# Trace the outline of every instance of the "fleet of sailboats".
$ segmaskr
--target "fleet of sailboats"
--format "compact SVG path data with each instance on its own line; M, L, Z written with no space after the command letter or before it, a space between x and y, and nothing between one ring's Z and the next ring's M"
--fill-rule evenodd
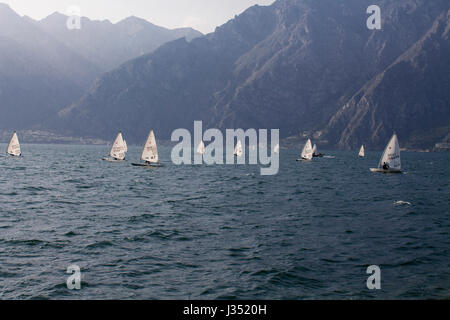
M370 168L370 172L393 173L401 173L401 166L400 149L398 139L396 134L394 133L392 137L386 147L383 153L379 163L378 168Z
M397 135L394 133L383 152L377 168L370 168L370 172L395 173L402 173L401 162L400 149ZM141 154L141 163L132 163L133 166L139 166L158 167L162 166L159 159L155 135L153 130L150 131ZM122 132L119 132L116 137L109 153L109 157L102 159L111 162L116 162L125 161L126 155L128 151L127 142L123 137ZM311 139L308 139L303 147L300 158L296 161L311 161L314 157L321 156L317 154L317 144L312 145ZM7 147L6 153L13 157L19 157L22 155L20 143L18 137L17 132L14 132ZM238 140L234 150L234 156L239 157L243 155L242 142ZM197 147L196 152L199 154L205 154L205 145L202 140ZM359 149L358 157L365 158L365 148L363 144ZM279 153L280 144L276 144L273 150L274 153Z
M133 166L156 167L161 167L162 165L159 161L159 159L156 141L155 135L153 130L151 130L148 136L141 155L141 160L145 162L143 163L132 163Z
M112 146L109 154L109 158L103 158L104 162L105 161L113 162L124 161L126 156L127 151L128 151L126 142L123 138L122 132L119 132Z

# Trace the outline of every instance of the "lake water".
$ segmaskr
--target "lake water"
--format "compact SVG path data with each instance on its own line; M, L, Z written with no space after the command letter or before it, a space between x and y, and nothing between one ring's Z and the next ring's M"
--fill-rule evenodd
M281 150L279 175L261 177L258 166L174 166L170 161L168 147L160 147L160 156L166 167L155 169L132 167L130 162L139 159L140 147L130 147L127 163L109 163L99 160L108 153L108 148L100 146L38 145L22 145L24 157L20 159L0 158L0 299L354 299L373 299L450 298L450 153L401 153L405 174L389 175L371 173L368 168L378 165L380 152L367 152L366 159L358 159L355 152L329 151L336 159L316 159L309 163L296 161L299 150ZM67 266L79 264L82 274L81 290L67 290ZM381 290L367 290L368 265L378 265L381 269Z

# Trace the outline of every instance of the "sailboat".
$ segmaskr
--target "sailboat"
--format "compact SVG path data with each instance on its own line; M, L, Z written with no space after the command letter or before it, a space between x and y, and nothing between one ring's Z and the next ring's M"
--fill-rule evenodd
M394 173L401 173L401 166L400 149L398 139L396 134L394 133L392 137L386 147L383 153L379 163L378 168L370 168L370 172Z
M276 144L274 148L273 152L277 154L278 153L279 153L280 146L278 145L280 144Z
M234 150L234 155L238 157L241 157L243 153L242 146L242 144L240 140L238 140L237 144Z
M103 158L102 160L110 162L121 162L125 160L127 149L126 141L124 140L121 132L119 132L112 146L109 154L109 158Z
M310 161L313 157L313 149L312 144L310 139L308 139L304 147L303 148L301 155L301 158L297 159L297 161L306 160Z
M364 145L362 145L359 152L358 157L362 157L361 158L365 157L365 152Z
M317 146L318 145L314 144L313 149L313 157L324 157L324 154L320 153L317 152ZM333 158L335 157L331 157L329 158Z
M157 148L155 136L153 130L151 130L149 134L143 149L141 156L141 160L146 162L144 163L132 163L133 166L154 167L160 167L163 165L159 163L159 158Z
M10 156L17 157L21 156L21 149L17 134L14 130L14 132L13 135L9 143L6 151Z
M198 146L196 152L199 154L203 155L205 152L205 145L203 141L201 141Z

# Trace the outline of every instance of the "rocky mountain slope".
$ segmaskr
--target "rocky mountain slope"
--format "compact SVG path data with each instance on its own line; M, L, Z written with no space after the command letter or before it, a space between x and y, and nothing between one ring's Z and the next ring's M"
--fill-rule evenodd
M421 39L396 59L391 65L365 84L333 117L329 124L325 135L332 145L337 145L342 148L355 148L363 143L371 147L376 147L383 144L387 137L394 131L407 143L403 145L412 149L433 146L435 142L442 140L450 131L450 38L450 10L439 15Z

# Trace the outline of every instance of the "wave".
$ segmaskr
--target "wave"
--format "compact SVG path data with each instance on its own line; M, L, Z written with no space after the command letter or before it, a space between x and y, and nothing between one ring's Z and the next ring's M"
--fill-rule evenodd
M399 201L395 201L394 204L395 205L406 205L410 206L412 205L411 203L406 201L398 200Z

